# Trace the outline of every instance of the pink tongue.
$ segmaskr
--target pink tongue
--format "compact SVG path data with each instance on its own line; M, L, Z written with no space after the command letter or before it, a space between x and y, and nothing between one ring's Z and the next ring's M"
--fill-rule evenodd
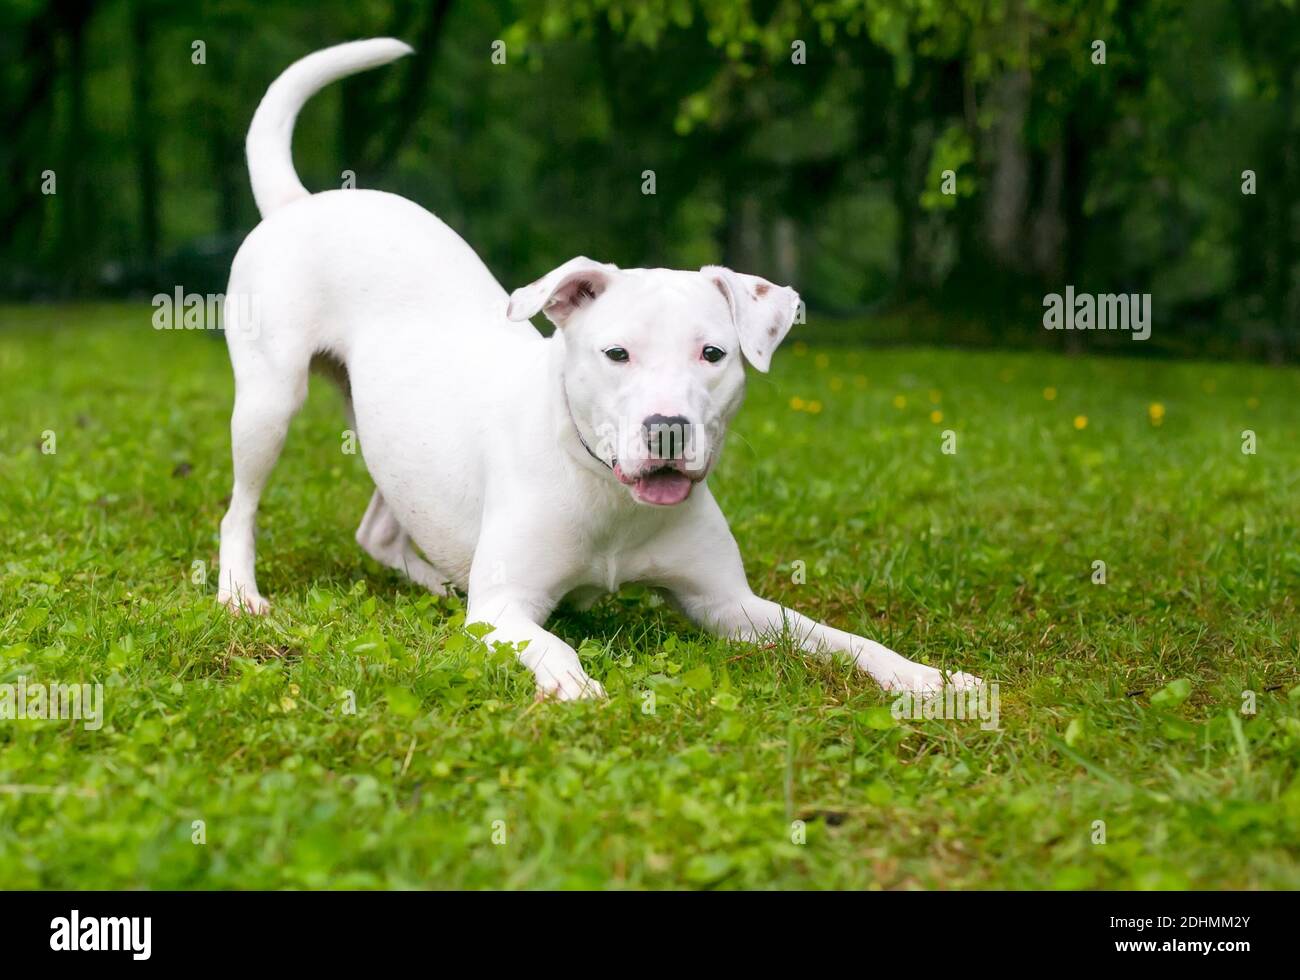
M663 470L638 479L635 484L635 491L640 499L649 503L660 505L672 505L680 503L689 497L692 487L691 479L683 474L675 471Z

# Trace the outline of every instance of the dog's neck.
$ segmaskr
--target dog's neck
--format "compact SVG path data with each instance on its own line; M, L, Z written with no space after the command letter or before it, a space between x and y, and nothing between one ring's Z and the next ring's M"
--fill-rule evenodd
M563 373L561 371L560 380L561 398L564 404L564 408L574 434L590 458L604 467L612 471L612 464L602 458L593 450L584 436L573 415L568 395L567 386Z
M555 432L557 441L564 451L572 458L581 470L595 476L603 484L618 485L612 473L612 463L602 458L592 447L572 411L564 371L564 353L563 340L552 337L551 342L548 388L553 393Z

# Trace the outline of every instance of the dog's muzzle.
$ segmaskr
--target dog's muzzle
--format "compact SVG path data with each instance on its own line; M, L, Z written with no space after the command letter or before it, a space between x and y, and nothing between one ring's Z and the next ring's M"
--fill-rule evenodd
M703 479L708 469L707 460L703 466L695 466L697 428L685 417L656 414L643 419L640 432L646 450L645 457L631 464L631 472L619 462L614 465L614 475L630 488L638 501L658 506L674 506L688 498L695 483Z

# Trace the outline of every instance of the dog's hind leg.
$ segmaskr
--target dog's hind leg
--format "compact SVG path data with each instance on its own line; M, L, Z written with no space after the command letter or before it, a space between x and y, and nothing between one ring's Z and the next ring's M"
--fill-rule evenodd
M376 489L356 534L357 543L379 563L404 573L411 580L437 595L445 595L448 578L416 552L409 537L383 499L380 491Z
M229 507L221 523L218 601L236 614L243 611L259 614L267 612L270 604L259 594L255 577L255 524L261 493L283 447L290 423L304 401L307 390L309 352L305 352L299 364L286 363L289 359L281 356L273 364L265 350L242 348L237 356L232 342L232 360L235 364L236 394L231 426L234 481Z
M446 582L450 580L419 555L395 515L383 499L380 491L376 489L356 533L356 541L370 556L383 565L403 573L411 580L437 595L446 595ZM334 358L318 355L311 362L312 370L329 378L338 385L344 399L344 412L348 428L355 434L356 422L349 375L345 367Z

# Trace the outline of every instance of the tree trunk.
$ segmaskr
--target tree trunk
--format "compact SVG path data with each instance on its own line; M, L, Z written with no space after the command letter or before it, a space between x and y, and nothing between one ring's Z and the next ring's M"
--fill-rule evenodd
M767 267L763 259L763 241L760 200L751 190L737 189L728 193L726 221L727 236L724 261L730 267L739 271L751 271Z
M1066 225L1064 214L1065 153L1062 141L1058 140L1052 147L1044 162L1038 205L1032 221L1031 238L1033 267L1037 275L1048 284L1059 284L1064 276Z
M1019 272L1025 269L1027 256L1022 246L1028 186L1028 163L1024 137L1024 126L1029 104L1030 78L1027 71L1022 70L1005 75L996 83L993 99L999 110L998 122L992 135L992 151L993 168L986 214L986 235L989 248L999 265L1006 271Z
M889 150L887 156L891 194L897 218L895 246L896 264L896 284L900 299L909 297L920 278L916 263L916 230L919 205L919 188L914 184L912 162L914 119L914 80L910 80L905 87L894 87L891 101Z
M93 10L92 5L66 0L60 4L59 20L63 23L66 46L66 76L68 89L68 124L64 142L63 173L59 174L59 195L63 205L58 254L64 272L63 290L70 293L83 292L90 283L93 259L87 230L93 223L93 199L88 190L87 169L93 161L93 147L87 131L85 111L85 27Z
M1281 137L1277 144L1279 192L1274 199L1279 203L1273 208L1272 235L1272 255L1268 303L1271 322L1269 334L1269 357L1275 361L1283 360L1283 332L1296 321L1294 268L1295 264L1295 213L1297 197L1300 193L1300 172L1294 140L1297 70L1289 65L1278 74L1285 79L1280 99Z
M141 253L148 264L151 278L155 270L159 252L160 225L159 208L159 172L154 116L150 95L154 88L152 60L150 49L152 15L145 0L134 0L130 9L132 129L139 199L139 228Z

